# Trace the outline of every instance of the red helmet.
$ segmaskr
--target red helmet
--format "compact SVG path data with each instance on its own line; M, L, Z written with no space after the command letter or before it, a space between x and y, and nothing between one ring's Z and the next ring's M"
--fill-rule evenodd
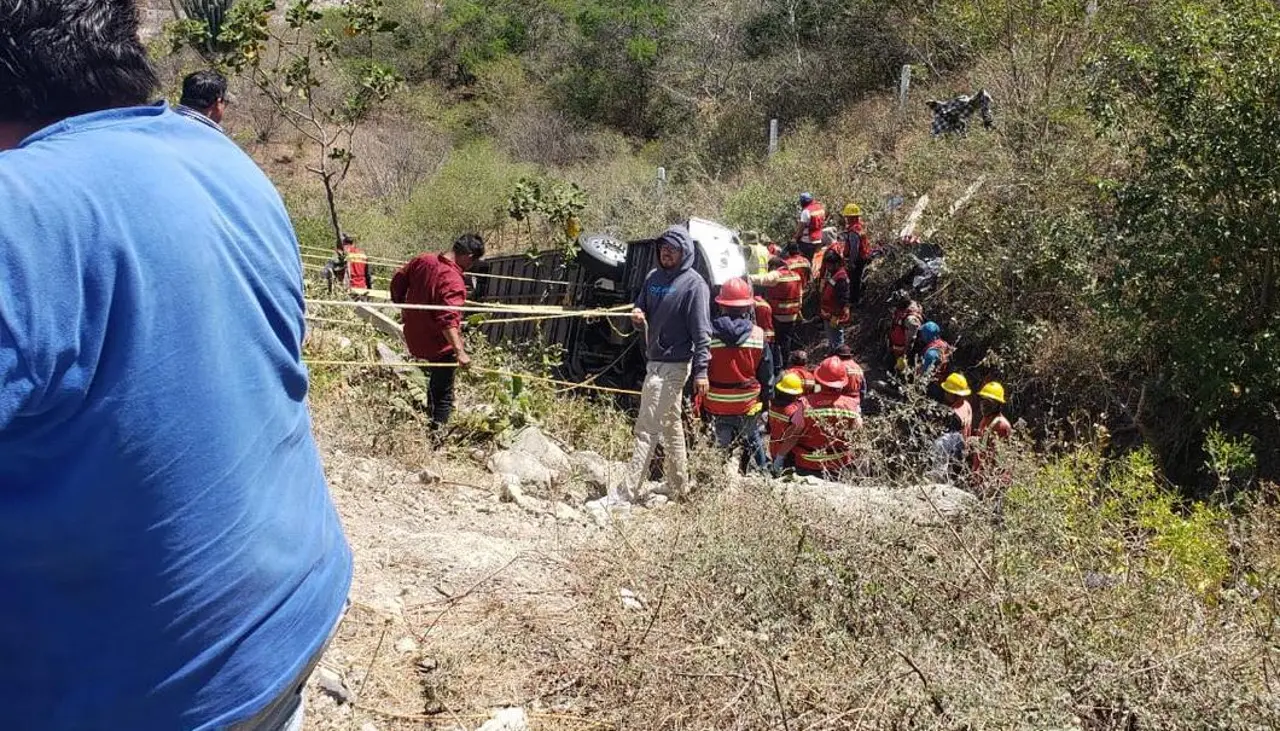
M815 380L823 386L838 391L844 389L848 383L848 373L844 362L837 356L831 356L822 361L814 373Z
M727 307L750 307L754 305L754 297L751 285L742 278L733 278L723 284L720 293L715 300L717 304Z

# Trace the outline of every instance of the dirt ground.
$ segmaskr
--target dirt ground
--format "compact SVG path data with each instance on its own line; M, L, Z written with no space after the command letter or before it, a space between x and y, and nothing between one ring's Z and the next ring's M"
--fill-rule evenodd
M539 685L538 668L518 659L505 663L493 623L572 623L580 589L566 559L566 552L587 542L604 540L605 534L583 514L576 518L533 515L513 504L499 501L496 479L471 459L427 457L432 483L392 462L349 453L320 436L332 492L355 555L355 574L350 595L350 609L311 684L306 729L316 731L445 728L472 729L480 726L494 707L523 706L531 714L557 711L528 693ZM353 703L340 703L319 685L335 672L355 698Z

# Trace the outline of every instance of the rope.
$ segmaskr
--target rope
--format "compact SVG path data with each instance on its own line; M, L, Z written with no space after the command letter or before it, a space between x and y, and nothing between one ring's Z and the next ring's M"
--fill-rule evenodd
M308 314L304 317L310 321L333 323L345 325L352 325L361 326L366 323L356 320L339 319L316 316Z
M638 391L600 386L589 383L576 383L501 369L490 368L472 365L470 370L547 383L566 387L556 392L561 393L578 389L584 389L635 396L642 394ZM459 368L458 364L454 362L392 361L324 360L302 359L307 365L393 368L398 367L431 368Z
M554 309L547 307L525 306L508 306L501 308L490 306L461 306L410 304L400 304L387 302L308 299L304 300L307 304L350 307L365 307L391 309L493 313L502 314L531 314L561 317L630 317L629 313L621 312L617 308L589 310L574 310Z

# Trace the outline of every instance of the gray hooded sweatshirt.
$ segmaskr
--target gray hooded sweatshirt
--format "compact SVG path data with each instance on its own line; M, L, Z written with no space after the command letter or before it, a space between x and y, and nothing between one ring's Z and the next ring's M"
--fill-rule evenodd
M692 361L692 374L695 379L705 378L710 357L710 292L707 283L693 268L697 254L694 243L685 226L672 226L659 240L679 244L684 255L680 265L672 271L658 267L649 273L634 305L644 312L648 323L647 357L650 361L680 363Z

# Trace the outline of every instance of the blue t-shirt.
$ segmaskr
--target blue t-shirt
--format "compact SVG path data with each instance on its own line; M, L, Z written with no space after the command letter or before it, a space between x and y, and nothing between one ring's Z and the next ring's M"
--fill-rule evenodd
M296 239L281 199L262 171L227 137L159 105L88 114L52 125L0 155L0 518L0 727L11 729L170 731L219 728L253 714L284 689L327 638L341 611L350 580L351 557L326 485L305 399L309 383L301 359L304 307Z

